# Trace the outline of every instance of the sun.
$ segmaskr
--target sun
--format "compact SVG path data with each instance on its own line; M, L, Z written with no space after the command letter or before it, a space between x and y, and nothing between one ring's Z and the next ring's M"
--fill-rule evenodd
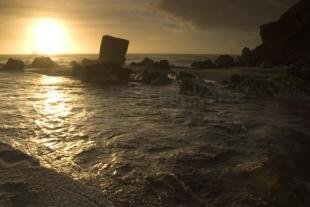
M60 21L56 19L50 18L42 18L40 19L39 19L33 24L31 28L33 49L35 53L46 54L55 54L64 53L66 52L68 48L67 39L67 29L63 22Z

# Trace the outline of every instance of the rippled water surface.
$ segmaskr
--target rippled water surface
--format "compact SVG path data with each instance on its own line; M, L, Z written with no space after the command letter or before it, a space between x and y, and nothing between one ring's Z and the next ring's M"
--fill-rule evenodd
M0 133L2 141L8 143L40 160L43 165L68 175L79 181L102 189L106 196L118 206L224 206L228 203L234 206L248 203L263 206L264 194L257 194L256 186L273 186L274 178L269 176L256 178L254 171L263 169L268 163L273 161L274 151L281 155L288 150L292 139L309 140L309 105L304 103L285 103L274 100L244 100L215 103L197 98L179 96L177 84L160 88L133 84L129 86L105 89L83 84L79 81L60 77L51 77L27 72L22 74L0 73Z

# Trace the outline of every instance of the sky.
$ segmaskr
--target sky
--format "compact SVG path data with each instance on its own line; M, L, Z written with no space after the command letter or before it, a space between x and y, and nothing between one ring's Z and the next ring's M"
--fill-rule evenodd
M35 22L42 18L50 18L58 20L66 31L66 42L67 46L62 53L98 53L102 35L107 34L128 39L130 42L129 53L172 53L195 54L238 54L244 46L253 48L260 44L259 25L277 20L286 10L297 2L297 0L0 0L0 54L19 54L36 52L33 45L35 41L33 33Z

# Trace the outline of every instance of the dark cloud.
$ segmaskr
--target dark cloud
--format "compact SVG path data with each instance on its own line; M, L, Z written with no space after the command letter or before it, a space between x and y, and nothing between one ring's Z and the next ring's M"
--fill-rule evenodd
M188 22L199 28L206 29L222 29L248 31L256 31L260 25L275 20L280 17L282 13L295 3L298 1L296 0L160 0L158 5L160 9L173 16L178 18L184 22Z

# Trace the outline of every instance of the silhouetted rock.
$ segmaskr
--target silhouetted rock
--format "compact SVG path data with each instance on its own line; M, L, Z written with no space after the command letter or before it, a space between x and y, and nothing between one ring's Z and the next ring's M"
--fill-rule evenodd
M151 67L154 63L155 62L151 59L147 57L146 57L140 62L135 62L131 63L131 66L136 66Z
M24 70L25 66L24 62L20 60L16 60L11 58L10 59L9 58L7 62L2 68L2 70L9 71L20 71Z
M215 61L215 65L216 63L217 67L221 68L230 67L234 66L234 58L232 56L228 55L220 55Z
M70 64L72 68L72 74L75 76L80 76L82 74L83 68L78 62L74 61L73 60Z
M83 67L91 65L99 64L101 62L98 60L93 60L85 58L84 58L81 63L82 68Z
M301 0L295 5L286 12L278 21L267 24L261 26L261 30L260 32L263 44L259 46L253 51L256 62L260 65L263 62L273 65L283 64L287 64L310 65L310 1L306 0Z
M252 51L247 47L243 48L243 49L241 53L241 54L240 58L239 56L235 64L239 66L255 66L256 64L255 60L254 59L254 55Z
M90 83L98 84L106 86L115 85L127 84L129 80L131 72L132 72L130 69L124 68L119 64L115 63L100 63L98 64L85 66L82 71L82 81Z
M51 68L57 66L57 65L51 58L47 57L38 57L34 59L31 65L31 67L36 68Z
M154 64L150 66L152 68L150 69L161 70L167 71L170 70L171 67L169 61L167 60L161 60L157 62L154 62Z
M103 36L101 44L99 60L104 63L117 63L121 65L123 65L124 64L126 60L126 56L129 44L129 41L124 39L117 38L110 36Z
M158 71L148 70L143 72L142 72L140 80L144 83L149 84L155 86L162 86L167 85L172 83L172 81L167 75L160 72Z
M192 63L191 66L194 69L203 69L216 68L215 62L214 64L212 60L204 60L206 61L196 62Z

